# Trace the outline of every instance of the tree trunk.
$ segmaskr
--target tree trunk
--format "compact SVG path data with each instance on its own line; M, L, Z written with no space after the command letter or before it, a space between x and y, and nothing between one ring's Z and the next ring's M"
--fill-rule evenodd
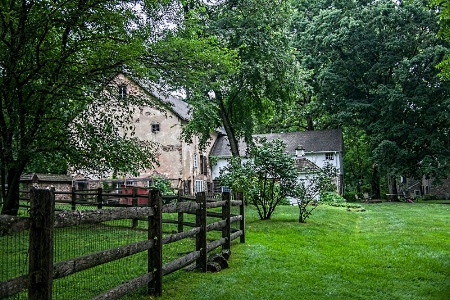
M373 199L379 199L381 198L380 191L380 176L378 170L378 166L374 165L373 164L372 173L372 178L371 182L372 196Z
M223 100L223 96L221 92L219 91L215 91L216 97L219 105L220 111L220 116L221 116L225 131L229 141L230 147L231 152L233 157L238 157L240 156L239 151L239 147L238 142L235 135L234 130L231 123L229 115L226 110Z
M398 201L397 193L398 195L396 180L395 176L392 176L391 179L391 190L393 195L391 195L391 201Z
M314 118L312 116L308 115L306 120L307 124L306 125L306 129L307 131L311 131L315 130L314 122ZM303 102L302 106L306 107L305 106L311 103L311 96L309 93L305 93L303 97Z
M5 197L3 200L4 202L1 213L3 214L16 216L18 214L19 206L19 187L21 171L20 173L17 169L13 167L8 170L7 175L7 182L8 186Z

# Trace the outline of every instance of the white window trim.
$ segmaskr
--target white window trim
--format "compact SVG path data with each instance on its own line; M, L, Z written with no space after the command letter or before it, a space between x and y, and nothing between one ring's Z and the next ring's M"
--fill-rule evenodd
M196 193L200 192L204 192L205 191L205 187L204 182L203 180L195 180L195 191Z
M120 85L119 88L119 98L121 99L125 99L127 96L127 86L125 85Z
M198 162L197 153L194 153L193 161L193 165L194 169L197 169L198 167Z

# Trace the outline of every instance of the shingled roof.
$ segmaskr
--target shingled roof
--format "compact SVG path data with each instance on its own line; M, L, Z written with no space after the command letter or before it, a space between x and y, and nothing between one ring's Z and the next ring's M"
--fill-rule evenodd
M49 174L29 173L25 174L23 174L20 178L21 183L22 182L70 182L72 181L72 177L67 175Z
M143 80L137 80L133 78L131 79L136 83L147 93L160 101L167 106L168 109L173 112L179 117L183 120L187 121L191 119L190 112L190 107L188 103L168 92L159 87L154 83L149 81Z
M321 130L298 132L262 134L253 135L253 138L264 137L269 141L276 139L282 139L286 144L286 151L295 156L295 150L300 144L305 149L305 153L332 152L343 152L344 148L343 144L342 129L330 129L328 130ZM231 153L227 136L220 136L216 142L211 152L211 156L224 157L231 157ZM244 156L246 152L247 146L242 138L239 142L240 155Z

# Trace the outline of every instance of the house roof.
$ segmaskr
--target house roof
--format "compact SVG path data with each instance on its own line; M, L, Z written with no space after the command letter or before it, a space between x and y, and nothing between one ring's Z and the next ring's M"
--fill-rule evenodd
M72 181L72 177L67 175L49 174L27 173L29 174L23 174L20 179L21 182L25 182L29 181L36 182L70 182Z
M305 153L332 152L343 152L344 148L343 144L342 129L329 129L327 130L321 130L298 132L259 134L253 135L253 138L264 137L269 141L279 138L286 143L286 151L295 156L295 150L299 145L303 146ZM211 156L224 157L231 157L231 153L227 136L220 136L216 142L211 152ZM245 156L247 145L242 138L239 142L239 150L241 156Z
M131 79L142 88L145 92L167 105L167 108L173 112L179 117L183 120L187 121L191 119L190 112L190 105L186 102L181 99L181 97L177 97L164 89L153 82L146 80L137 80L133 78Z

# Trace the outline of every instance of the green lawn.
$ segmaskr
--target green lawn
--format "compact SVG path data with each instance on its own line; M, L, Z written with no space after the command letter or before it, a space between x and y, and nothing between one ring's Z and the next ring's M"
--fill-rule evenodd
M163 278L163 295L160 299L318 299L450 299L450 205L422 203L384 203L364 205L366 212L350 212L343 208L324 206L318 207L306 224L298 224L298 207L279 206L271 221L260 221L252 208L247 208L247 232L245 244L234 243L228 269L215 273L205 273L179 271Z

